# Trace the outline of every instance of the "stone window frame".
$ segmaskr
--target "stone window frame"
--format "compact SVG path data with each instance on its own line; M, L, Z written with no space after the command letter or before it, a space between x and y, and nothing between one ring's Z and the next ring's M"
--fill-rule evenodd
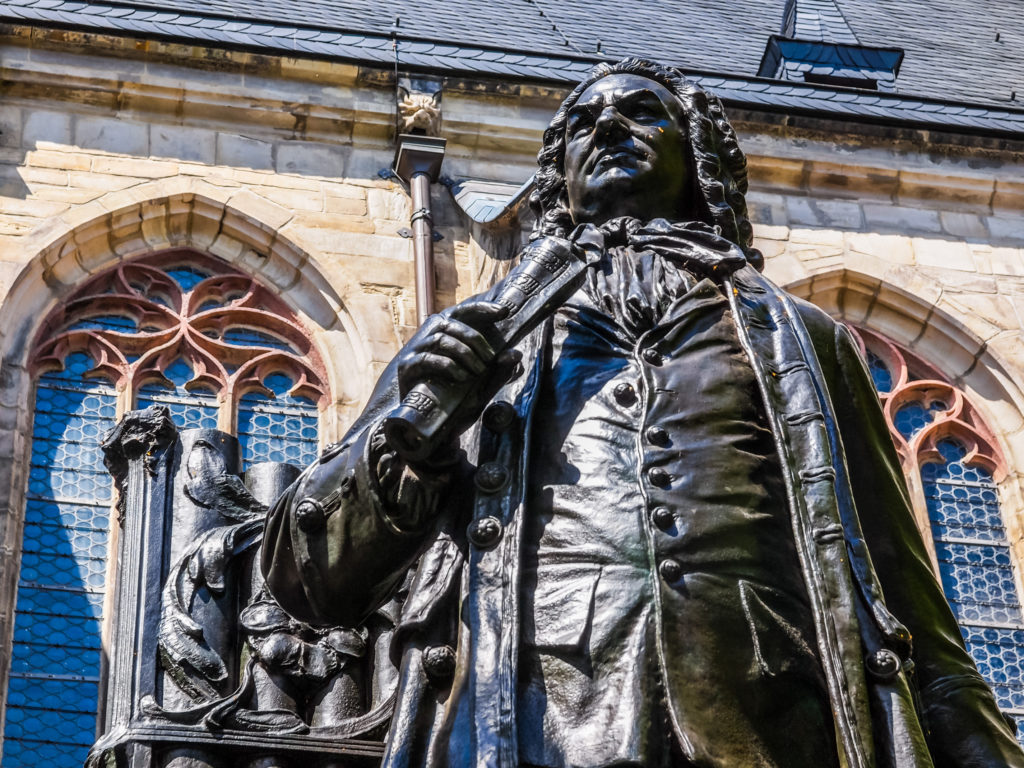
M393 328L382 330L379 302L321 258L314 256L302 232L288 230L289 212L246 189L217 187L191 177L172 177L112 192L59 216L26 238L20 250L25 256L0 305L0 645L0 657L9 657L20 555L35 392L29 372L31 344L41 320L83 282L118 263L162 250L187 247L219 258L260 281L281 298L309 330L325 364L330 400L320 413L319 438L322 445L337 440L344 427L354 419L377 377L400 343ZM5 718L7 664L0 665L0 728Z
M938 566L920 473L920 466L929 461L941 463L943 459L937 444L944 439L951 439L961 444L967 450L963 463L979 465L992 474L995 483L1000 487L1008 477L1008 463L995 435L972 400L963 389L952 384L939 369L912 351L897 344L879 332L860 326L846 323L866 360L869 352L878 357L886 366L892 377L892 384L888 392L878 392L884 415L907 480L917 524L923 536L936 573ZM902 407L916 402L933 413L932 421L908 440L897 426L896 415Z
M95 376L107 378L119 391L118 417L135 406L140 390L149 383L169 383L162 372L177 359L185 359L194 370L186 390L213 391L219 404L217 429L234 435L240 400L251 391L272 395L261 383L271 371L286 374L294 383L292 394L310 399L323 411L330 399L324 362L307 332L290 308L255 278L220 259L191 248L175 248L122 262L86 281L50 313L37 332L28 370L34 382L41 373L61 368L63 358L75 351L87 352L96 362ZM292 346L292 350L255 344L225 342L225 332L237 329L253 330ZM81 328L87 321L113 314L129 315L142 330L129 333L110 327ZM194 268L211 274L184 293L166 273L174 268Z
M330 400L323 361L308 332L284 302L258 280L218 258L190 248L177 248L151 253L119 263L83 282L42 320L30 349L28 372L32 383L31 410L37 419L37 394L48 374L61 375L72 356L87 356L93 364L78 380L84 388L101 387L114 399L113 425L141 399L160 401L180 397L182 389L164 375L169 367L185 363L193 374L183 389L209 393L195 400L216 409L218 430L240 435L242 408L287 420L288 404L311 402L318 425ZM100 629L101 648L108 647L116 579L119 524L111 513L104 542L107 552ZM103 651L96 673L100 681L96 723L101 726L106 708L103 684L108 659ZM283 374L293 385L286 391L270 389L270 378L280 379ZM315 444L300 451L304 464L313 460L318 452ZM275 401L284 397L283 407L274 408ZM35 451L35 434L28 441ZM180 428L199 424L178 424Z

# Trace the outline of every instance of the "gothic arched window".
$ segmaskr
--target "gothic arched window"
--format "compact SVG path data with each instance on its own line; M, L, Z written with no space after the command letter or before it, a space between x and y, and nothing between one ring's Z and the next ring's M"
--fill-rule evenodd
M925 361L881 336L863 329L854 329L861 343L896 446L912 485L922 494L942 588L959 622L968 650L995 692L1000 708L1019 722L1019 737L1024 725L1024 621L1011 552L1001 513L997 483L1006 472L993 436L965 395Z
M4 734L2 764L7 768L27 766L80 767L96 735L100 679L112 483L103 466L100 443L124 411L159 403L168 407L178 428L217 428L238 434L245 466L266 460L306 465L317 457L318 410L327 397L322 362L295 316L281 300L256 281L219 260L187 250L155 254L120 265L88 281L46 318L33 348L32 371L36 379L35 410Z

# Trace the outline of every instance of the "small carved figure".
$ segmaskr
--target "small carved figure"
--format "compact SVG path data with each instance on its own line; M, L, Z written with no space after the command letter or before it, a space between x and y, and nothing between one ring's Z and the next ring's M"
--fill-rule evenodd
M441 110L440 106L442 95L441 89L432 94L412 92L403 87L399 86L400 99L398 104L400 127L400 133L436 136L440 133Z
M513 309L501 299L522 273L426 322L385 372L362 417L279 501L268 517L262 560L268 586L283 607L304 622L356 626L413 574L391 646L401 671L385 766L699 766L703 768L1024 768L1024 756L965 649L912 518L900 468L867 371L847 330L816 308L790 297L762 275L745 206L746 162L719 101L671 69L638 59L600 66L567 97L545 133L533 203L539 218L533 245L598 263L583 271L579 288L513 339L500 331ZM446 422L437 445L393 445L383 426L410 392L435 392Z

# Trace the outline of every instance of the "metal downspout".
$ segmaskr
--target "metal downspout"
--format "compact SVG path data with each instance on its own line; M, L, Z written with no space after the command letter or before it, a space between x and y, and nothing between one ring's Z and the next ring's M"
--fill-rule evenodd
M420 135L403 134L398 137L398 143L392 168L395 173L409 188L413 211L411 218L415 274L415 287L417 319L420 325L434 312L435 281L433 247L434 235L431 211L430 184L438 179L446 143L445 139Z

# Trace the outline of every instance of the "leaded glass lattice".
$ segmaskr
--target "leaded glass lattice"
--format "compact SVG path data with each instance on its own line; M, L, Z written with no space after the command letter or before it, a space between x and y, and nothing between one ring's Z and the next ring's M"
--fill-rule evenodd
M2 764L7 768L80 767L95 737L98 700L101 620L106 566L111 482L103 467L99 447L104 435L115 423L116 392L108 382L84 379L93 362L83 354L71 354L63 371L46 374L38 382L20 575L18 585Z
M165 405L179 428L225 428L237 430L246 462L284 461L305 465L317 458L319 407L327 398L323 365L293 311L258 282L217 259L188 251L171 251L127 262L86 282L46 318L32 348L38 386L20 577L18 588L2 763L5 768L45 765L51 768L80 768L95 737L99 702L100 640L107 560L108 517L112 483L104 468L99 446L119 410Z
M893 438L908 473L919 471L943 590L960 624L965 643L983 676L992 685L1000 708L1018 722L1018 737L1024 744L1024 622L1011 553L1000 508L995 473L1004 466L989 430L962 392L943 380L936 369L879 335L859 329L872 378L879 393Z
M314 404L308 399L288 395L293 385L290 379L280 374L272 374L264 382L272 397L256 392L247 394L241 399L238 412L238 438L241 446L243 462L246 468L253 463L268 461L289 463L304 466L315 460L317 455L317 412Z
M994 688L999 706L1019 720L1024 717L1024 621L1014 575L1012 559L1000 512L996 486L988 470L965 463L966 452L963 446L953 440L942 440L937 445L942 461L931 461L922 465L921 472L935 543L943 589L960 623L967 647L982 673Z

